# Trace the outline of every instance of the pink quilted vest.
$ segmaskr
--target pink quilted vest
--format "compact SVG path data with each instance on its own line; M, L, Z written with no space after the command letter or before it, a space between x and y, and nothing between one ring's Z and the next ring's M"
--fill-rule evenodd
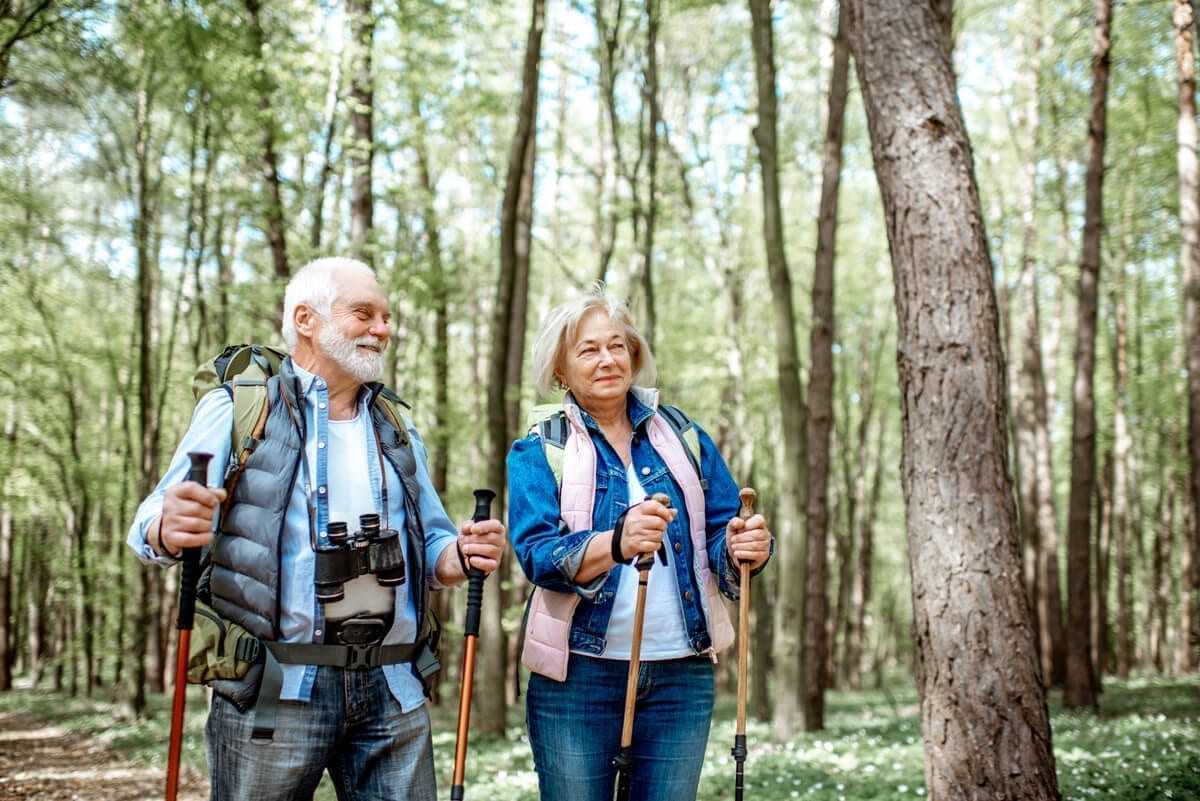
M693 568L705 591L700 601L712 638L711 657L733 643L734 630L708 561L706 542L704 493L697 474L680 439L659 414L650 417L647 434L651 444L682 488L689 521L693 552ZM573 615L581 597L575 593L563 593L535 587L531 598L521 662L530 670L559 681L566 680L569 653L569 634ZM573 403L563 403L570 431L565 444L560 494L561 517L572 531L592 529L597 455L578 408ZM653 408L657 408L657 390L633 389L639 398Z

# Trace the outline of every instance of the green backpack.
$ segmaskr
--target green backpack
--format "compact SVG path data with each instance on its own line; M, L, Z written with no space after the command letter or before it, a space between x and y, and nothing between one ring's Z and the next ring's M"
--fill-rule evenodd
M193 376L192 389L197 402L211 390L224 386L230 392L234 405L232 441L238 464L226 474L235 479L244 467L246 460L265 430L268 409L267 380L277 373L286 353L278 348L256 344L228 345L219 355L199 365Z

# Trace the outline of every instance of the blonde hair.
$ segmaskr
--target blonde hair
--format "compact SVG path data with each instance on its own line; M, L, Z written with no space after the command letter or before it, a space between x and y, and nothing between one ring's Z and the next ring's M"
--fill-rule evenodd
M533 342L531 358L536 391L544 397L562 386L556 374L561 366L568 346L575 340L581 322L586 315L595 310L602 310L621 329L628 345L634 385L653 386L657 378L656 366L649 344L636 327L625 302L608 292L603 281L596 281L579 297L556 306L546 315Z

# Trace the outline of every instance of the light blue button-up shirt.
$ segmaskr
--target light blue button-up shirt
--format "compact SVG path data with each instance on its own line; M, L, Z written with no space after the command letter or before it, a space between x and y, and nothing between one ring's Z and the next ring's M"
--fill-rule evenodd
M319 539L324 539L329 516L328 476L346 468L328 447L328 389L325 380L294 365L300 384L309 439L305 442L307 467L300 468L290 496L281 551L282 562L280 642L320 643L324 635L324 615L314 591L315 556L310 540L309 501L316 511L315 529ZM214 454L208 469L208 486L220 486L231 457L233 402L228 391L213 391L202 398L166 472L153 492L140 504L126 541L143 562L170 566L175 560L155 555L147 543L148 526L161 513L165 488L185 479L190 466L189 451ZM456 541L457 533L428 477L426 449L410 419L403 418L414 448L420 489L419 508L425 531L426 579L434 590L442 587L435 577L435 566L443 550ZM360 399L359 417L367 444L370 479L377 509L382 509L386 485L386 512L381 516L387 525L404 532L404 495L400 478L381 455L370 422L367 394ZM384 641L388 645L415 641L419 629L413 588L406 582L396 587L394 622ZM383 666L392 694L406 712L424 703L422 686L407 663ZM284 664L281 700L309 701L317 666ZM408 560L407 537L399 537Z

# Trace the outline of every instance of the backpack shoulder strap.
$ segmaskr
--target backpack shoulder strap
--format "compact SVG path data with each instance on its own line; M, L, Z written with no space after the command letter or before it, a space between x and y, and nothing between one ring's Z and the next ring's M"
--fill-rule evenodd
M376 396L374 403L383 409L397 431L399 444L405 447L410 447L411 443L408 436L408 427L403 416L405 410L411 407L391 389L385 386Z
M540 437L544 453L557 483L561 485L564 461L564 450L569 434L569 428L565 413L560 404L540 404L533 407L527 415L530 433L536 432Z
M657 411L684 443L688 458L700 479L701 487L704 491L708 489L708 483L703 474L701 467L701 448L697 430L692 420L681 410L676 407L665 404L659 404Z
M264 437L270 404L268 380L248 380L234 379L221 386L229 392L234 405L233 424L231 435L231 460L227 469L224 484L227 494L222 514L228 511L227 507L232 501L234 490L250 456Z

